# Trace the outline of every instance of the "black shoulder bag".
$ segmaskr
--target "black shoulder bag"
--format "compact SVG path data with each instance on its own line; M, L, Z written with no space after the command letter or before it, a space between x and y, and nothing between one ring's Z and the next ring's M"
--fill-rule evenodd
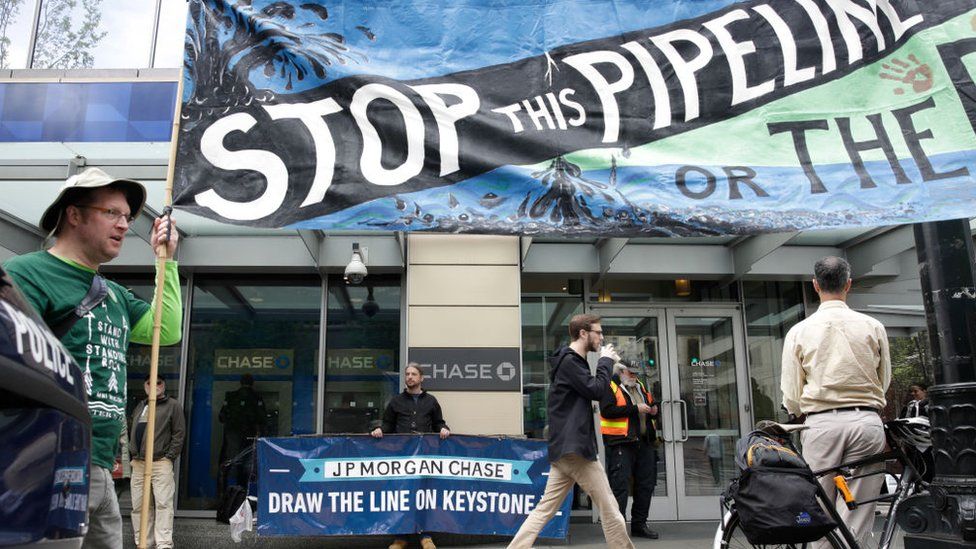
M108 294L108 287L104 278L100 275L96 273L93 279L89 290L78 305L64 317L50 326L52 331L58 339L61 339L73 326L77 321L86 316L89 312L100 304Z

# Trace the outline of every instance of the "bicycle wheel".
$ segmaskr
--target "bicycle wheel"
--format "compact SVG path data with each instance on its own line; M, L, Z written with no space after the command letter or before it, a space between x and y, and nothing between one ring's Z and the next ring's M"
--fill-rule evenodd
M813 543L787 544L754 545L748 541L740 526L740 521L737 512L733 509L725 514L716 532L713 544L713 549L742 549L758 547L773 549L808 549L814 547ZM834 549L845 549L846 547L833 530L825 536L824 541Z

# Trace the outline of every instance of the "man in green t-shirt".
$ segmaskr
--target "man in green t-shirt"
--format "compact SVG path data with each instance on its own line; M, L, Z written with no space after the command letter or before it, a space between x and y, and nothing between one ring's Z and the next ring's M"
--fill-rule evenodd
M4 266L33 306L50 327L64 327L67 319L76 320L60 339L83 370L92 422L91 467L88 505L90 526L83 547L117 549L122 548L122 521L111 475L120 436L125 420L127 363L126 358L129 342L151 344L153 311L151 306L117 283L101 279L98 268L118 256L130 224L145 204L146 190L136 181L112 178L98 168L90 168L68 179L42 216L40 226L57 240L50 249L12 258ZM168 260L166 264L160 344L169 345L179 342L183 314L176 261ZM172 258L177 246L178 234L171 220L165 217L155 220L151 237L153 251L165 242L168 257ZM94 285L104 285L103 299L82 318L71 317Z

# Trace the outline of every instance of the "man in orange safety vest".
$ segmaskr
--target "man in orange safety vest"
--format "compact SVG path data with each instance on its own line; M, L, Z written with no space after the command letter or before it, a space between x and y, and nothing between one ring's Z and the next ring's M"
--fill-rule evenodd
M614 365L614 375L610 383L610 389L601 400L600 407L601 432L606 450L606 467L609 483L625 519L630 485L633 477L634 499L631 515L631 536L658 539L658 533L648 528L646 523L651 499L657 478L656 435L654 421L658 413L658 408L643 382L638 378L639 370L635 365L627 365L619 362Z

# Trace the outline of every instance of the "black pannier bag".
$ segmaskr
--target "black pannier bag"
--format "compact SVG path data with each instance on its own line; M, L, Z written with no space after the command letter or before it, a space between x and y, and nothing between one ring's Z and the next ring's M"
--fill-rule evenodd
M812 542L821 539L837 525L821 507L817 497L817 480L808 466L795 452L761 431L755 431L738 441L735 460L741 471L741 476L729 487L729 494L734 501L740 520L741 529L750 543L756 545Z

